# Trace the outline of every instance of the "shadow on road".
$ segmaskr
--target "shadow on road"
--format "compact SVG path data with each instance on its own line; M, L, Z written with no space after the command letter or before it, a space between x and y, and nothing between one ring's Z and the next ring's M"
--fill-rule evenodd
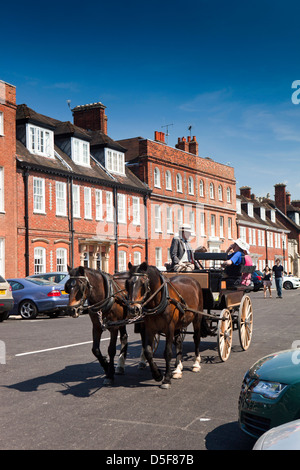
M206 446L207 450L250 450L254 447L255 440L241 431L239 427L238 422L231 422L218 427L214 429L214 430L207 434L206 439Z

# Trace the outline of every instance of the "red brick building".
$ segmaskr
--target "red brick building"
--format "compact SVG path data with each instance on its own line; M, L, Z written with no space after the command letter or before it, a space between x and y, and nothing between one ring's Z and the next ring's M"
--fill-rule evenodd
M0 275L7 277L15 275L17 271L17 256L16 252L17 240L17 200L18 190L16 180L16 161L15 157L16 145L16 132L15 128L16 118L16 90L14 86L0 80Z
M138 263L147 257L144 202L150 190L125 166L125 149L119 144L110 139L106 132L107 120L104 111L105 107L100 103L73 108L74 122L62 122L40 114L25 105L18 106L16 115L17 155L18 216L17 224L18 234L17 254L18 266L15 272L19 276L42 272L65 271L68 265L76 265L83 264L110 272L126 269L128 261ZM89 130L85 130L77 125L78 121ZM93 129L88 120L93 116Z
M267 264L271 268L278 257L281 261L286 271L289 272L290 268L288 260L288 251L287 238L289 231L279 218L276 209L269 203L272 201L261 198L257 198L251 192L251 187L245 186L240 189L240 194L237 198L237 228L238 236L246 241L250 246L250 251L253 262L259 270L263 270Z
M198 157L198 144L195 137L191 137L179 139L175 149L165 144L165 134L161 132L155 132L154 141L140 137L117 141L127 149L126 155L127 165L151 190L148 208L149 262L157 266L162 266L169 258L169 249L173 235L178 235L178 228L181 223L189 223L192 228L191 245L195 248L200 245L205 245L209 251L225 251L232 239L236 237L236 205L234 168L216 162L209 158Z

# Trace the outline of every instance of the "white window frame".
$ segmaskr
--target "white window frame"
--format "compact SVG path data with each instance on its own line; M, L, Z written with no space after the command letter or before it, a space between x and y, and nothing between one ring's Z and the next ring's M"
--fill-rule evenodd
M230 187L227 187L227 191L226 189L227 195L227 203L231 203L231 191Z
M211 224L210 229L210 233L211 237L215 237L216 233L216 218L215 214L211 214L210 220Z
M188 181L188 191L189 195L194 195L194 180L192 176L189 176Z
M223 201L223 189L221 185L219 185L218 188L218 197L219 201Z
M66 183L62 182L56 181L56 215L61 216L66 216L67 214L67 198L66 187Z
M159 205L155 205L155 211L154 209L155 219L155 232L161 232L162 230L161 213L161 206Z
M155 264L157 268L163 267L162 266L162 248L160 247L155 247Z
M72 193L73 203L73 217L78 218L80 218L80 186L78 185L73 185Z
M137 251L134 251L133 254L133 264L136 266L141 264L141 252Z
M45 178L33 177L33 211L34 213L38 213L45 214Z
M209 187L210 193L210 199L214 199L215 198L214 193L214 184L212 183L211 182Z
M166 190L172 190L172 175L170 171L171 170L166 170L165 177L166 186Z
M109 148L105 148L104 153L105 163L105 167L109 172L119 174L125 175L125 154Z
M113 197L113 193L109 191L107 191L106 194L106 218L107 222L113 222L114 220L114 212Z
M89 187L84 187L84 218L88 220L91 220L92 218L92 207L91 188Z
M95 198L96 216L96 220L103 220L103 214L102 195L102 190L96 189L95 192Z
M161 182L160 175L160 171L158 167L155 167L154 170L154 187L161 188Z
M261 219L265 221L266 219L266 212L265 207L260 207L260 215Z
M5 211L5 207L4 200L5 200L4 195L4 168L2 167L0 167L0 212L4 212Z
M0 136L4 136L4 114L1 110L0 113Z
M240 227L240 238L244 241L246 242L246 227Z
M179 208L177 212L177 231L179 234L179 229L180 227L183 223L183 209L181 208Z
M202 179L201 179L199 183L199 193L200 197L204 197L204 183Z
M240 199L236 199L236 212L239 214L241 214L241 201Z
M119 272L127 271L126 270L127 266L125 265L127 264L126 261L127 255L126 251L120 250L118 254L118 266Z
M26 126L26 136L27 148L31 153L51 158L54 158L54 135L53 131L34 125L28 123Z
M140 213L140 198L138 197L134 197L133 195L132 200L132 215L133 219L132 221L133 225L139 225L141 224Z
M201 236L205 236L205 214L206 213L202 212L200 214L200 234Z
M74 162L75 163L82 166L90 167L90 146L89 142L73 137L71 137L71 157Z
M172 232L173 234L173 211L172 207L167 207L166 209L166 213L167 229L167 233L171 234Z
M38 274L45 273L46 271L46 249L43 247L35 247L34 250L34 274Z
M119 194L117 195L118 211L118 223L126 223L126 195L124 194Z
M228 239L232 239L232 219L230 216L228 219Z
M248 203L248 216L253 217L254 217L253 210L253 205L252 203Z
M220 238L224 238L224 217L222 216L220 216L220 227L219 225Z
M195 214L193 210L192 209L189 213L189 222L191 229L191 235L194 235L195 233Z
M176 191L180 193L182 193L183 192L182 187L182 177L180 173L177 173L176 176Z
M65 248L57 248L56 253L56 270L59 272L67 272L67 262L68 264L67 257L67 249Z

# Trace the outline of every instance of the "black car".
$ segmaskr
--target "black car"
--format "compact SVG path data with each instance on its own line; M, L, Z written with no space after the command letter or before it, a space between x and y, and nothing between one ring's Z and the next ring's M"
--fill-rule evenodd
M253 289L255 292L263 288L263 274L261 271L257 270L255 270L252 274L252 281L254 286Z

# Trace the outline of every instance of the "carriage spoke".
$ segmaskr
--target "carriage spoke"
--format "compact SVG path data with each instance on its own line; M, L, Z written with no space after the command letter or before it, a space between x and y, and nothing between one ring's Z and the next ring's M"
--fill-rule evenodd
M252 305L250 297L246 295L243 298L239 310L239 316L238 321L239 333L240 343L243 350L248 350L252 338L253 322L253 312Z
M222 361L226 361L230 355L232 343L232 320L231 315L229 310L225 309L221 312L220 319L218 325L218 347L219 355Z

